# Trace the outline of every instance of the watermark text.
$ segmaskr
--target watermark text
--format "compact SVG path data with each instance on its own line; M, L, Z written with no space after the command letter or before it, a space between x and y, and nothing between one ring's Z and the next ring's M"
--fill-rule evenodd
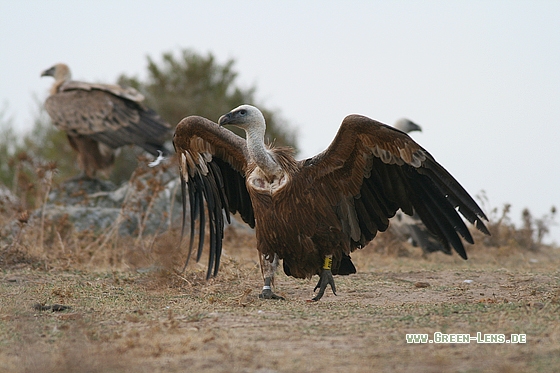
M527 342L526 334L510 334L508 339L505 334L493 334L477 332L473 337L471 334L450 334L438 332L434 332L432 338L430 338L429 334L406 334L406 339L407 343L449 343L466 344L474 342L475 343L500 344L506 343L515 344L523 344Z

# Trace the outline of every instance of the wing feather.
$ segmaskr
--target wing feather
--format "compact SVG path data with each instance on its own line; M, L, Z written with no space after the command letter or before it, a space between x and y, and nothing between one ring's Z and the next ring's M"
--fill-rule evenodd
M485 234L490 235L490 233L481 220L488 220L485 214L468 193L443 167L434 161L435 162L429 162L422 168L418 171L427 175L432 178L436 178L441 181L435 185L448 197L450 202L467 220Z
M49 96L45 102L45 107L56 127L72 136L88 136L114 149L129 144L137 145L154 155L158 155L157 150L165 151L163 144L171 130L170 125L163 121L155 111L145 107L136 100L131 100L132 95L115 95L115 90L103 90L104 85L93 85L97 88L79 89L72 86L64 85L61 91Z
M180 157L180 165L183 201L187 200L185 194L188 188L190 207L191 222L189 252L185 268L188 263L194 243L195 223L199 219L199 232L197 262L201 257L204 241L206 218L204 207L205 199L210 233L210 247L208 263L207 279L217 274L220 262L224 229L224 217L230 223L230 213L239 213L244 221L253 228L255 223L251 199L245 185L245 173L249 159L245 140L211 121L201 117L193 116L184 119L177 125L173 141L174 146ZM186 227L186 203L183 203L183 227Z
M377 229L384 231L388 225L390 221L386 217L388 213L387 210L381 207L378 202L380 199L376 192L376 187L372 184L373 180L369 179L366 179L360 191L361 198L365 207L369 213L371 219L375 221Z
M373 239L378 231L379 230L377 225L375 222L375 216L372 216L371 210L368 210L364 202L364 199L360 198L355 200L356 215L359 216L358 222L360 226L360 239L359 243L363 246Z
M118 85L109 84L91 83L76 81L71 81L66 82L59 87L58 91L67 91L74 90L91 91L95 90L104 91L108 92L116 96L124 98L124 99L140 103L145 100L144 96L135 89L131 87L125 87Z

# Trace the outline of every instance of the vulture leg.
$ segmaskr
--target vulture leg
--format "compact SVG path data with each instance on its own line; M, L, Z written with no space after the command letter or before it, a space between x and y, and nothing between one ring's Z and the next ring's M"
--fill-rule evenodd
M323 296L328 285L330 285L334 295L336 295L336 289L332 272L331 267L332 269L332 255L326 255L324 265L321 273L320 278L314 290L315 292L318 288L319 290L318 294L310 300L313 301L319 301Z
M261 294L259 294L259 298L264 299L277 299L284 300L284 298L272 292L272 286L274 282L274 278L278 265L279 257L275 254L272 262L266 259L264 255L261 253L260 258L261 269L264 281L264 285Z

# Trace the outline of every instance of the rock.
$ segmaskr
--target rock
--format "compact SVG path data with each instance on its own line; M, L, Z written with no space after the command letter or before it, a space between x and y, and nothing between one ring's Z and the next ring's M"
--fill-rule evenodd
M8 211L10 210L14 210L19 203L20 202L18 197L13 194L8 188L3 185L0 184L0 212Z
M130 180L119 187L108 181L93 179L70 180L51 192L44 209L35 211L34 216L39 217L44 210L45 219L55 223L63 218L72 223L76 231L92 230L97 233L104 231L115 225L120 235L156 234L165 231L174 224L180 225L181 213L181 201L180 182L176 165L169 165L152 169L147 168L142 171L137 170Z
M44 213L45 229L52 227L59 231L69 226L78 232L89 230L96 234L114 232L124 236L133 236L159 234L174 226L180 229L182 218L182 200L179 175L176 163L168 160L152 169L141 164L134 173L129 181L118 187L110 181L95 179L72 179L53 187L44 206L32 212L27 223L31 227L38 227ZM1 229L1 235L11 241L20 228L21 222L14 220ZM232 217L232 226L226 225L226 229L231 228L253 231L245 224ZM187 199L187 227L189 223L189 208Z

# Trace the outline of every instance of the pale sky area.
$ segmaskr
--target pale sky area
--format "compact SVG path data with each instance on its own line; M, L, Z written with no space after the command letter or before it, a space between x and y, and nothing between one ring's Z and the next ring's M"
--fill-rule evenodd
M560 1L316 1L150 1L134 0L58 1L0 0L0 106L20 131L30 130L37 108L33 96L43 101L53 80L39 77L40 72L58 62L69 64L75 80L114 83L121 73L146 78L147 55L160 62L162 53L189 48L200 54L213 53L220 64L234 58L239 84L245 87L256 86L257 103L280 112L283 118L297 130L301 157L311 156L328 147L345 115L359 113L390 124L406 116L423 127L424 133L413 133L412 137L430 152L474 197L484 190L492 208L511 203L517 224L522 209L527 206L536 218L548 213L552 204L560 209L560 170L554 163L560 159ZM560 226L555 226L549 239L560 243Z

